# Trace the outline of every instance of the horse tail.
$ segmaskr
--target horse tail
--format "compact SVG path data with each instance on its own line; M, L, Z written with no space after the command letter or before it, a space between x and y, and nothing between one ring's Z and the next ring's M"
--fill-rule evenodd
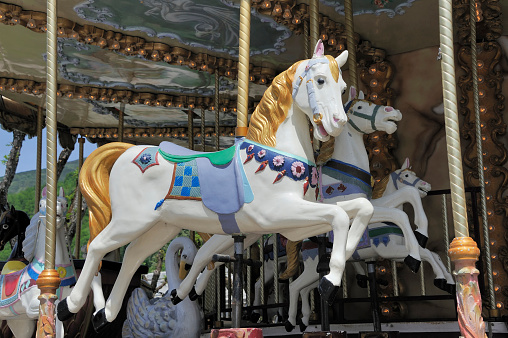
M109 181L111 169L118 158L128 149L135 145L118 142L112 142L98 148L90 154L84 163L80 172L79 179L80 190L87 203L89 210L89 221L90 237L88 246L96 236L108 225L111 220L111 204L109 194Z

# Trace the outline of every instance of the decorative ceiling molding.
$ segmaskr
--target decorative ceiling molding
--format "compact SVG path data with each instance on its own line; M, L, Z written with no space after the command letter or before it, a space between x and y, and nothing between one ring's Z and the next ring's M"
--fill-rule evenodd
M132 105L141 105L172 108L193 109L199 108L211 111L215 110L213 97L203 97L180 95L158 94L143 92L137 92L129 90L122 90L107 88L99 88L87 86L80 86L60 84L57 90L57 96L72 99L87 99L91 101L107 104L123 102ZM44 94L46 90L46 83L31 80L0 77L0 92L7 91L23 94L37 96ZM236 113L236 96L226 97L222 96L220 100L220 110L223 112L229 112ZM249 109L254 109L258 102L252 102Z

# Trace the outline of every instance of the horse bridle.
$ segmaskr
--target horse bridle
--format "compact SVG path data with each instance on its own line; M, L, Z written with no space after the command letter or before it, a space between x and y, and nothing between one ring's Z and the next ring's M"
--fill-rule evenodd
M359 99L355 99L348 102L345 107L345 111L349 114L370 121L372 129L375 131L378 131L375 121L377 113L381 107L380 105L375 105L374 112L370 115L364 114L357 111L350 109L355 106L353 105L357 102L364 102L370 104L374 104L368 101ZM348 123L357 131L361 133L365 134L367 133L363 131L350 119L348 119ZM352 110L351 112L349 111Z
M313 120L316 125L322 125L322 115L319 111L319 109L315 95L313 80L311 79L306 81L306 85L309 103L313 113ZM297 82L293 88L292 94L293 100L298 92L299 88L303 81L307 76L310 70L314 65L319 64L329 64L329 60L325 57L326 58L312 59L309 60L302 75L299 76Z
M397 190L399 189L397 181L405 185L413 187L416 187L417 183L422 180L421 179L417 177L415 181L413 182L412 183L400 177L406 171L410 171L409 169L405 169L398 173L398 175L395 171L390 174L394 183L395 187Z

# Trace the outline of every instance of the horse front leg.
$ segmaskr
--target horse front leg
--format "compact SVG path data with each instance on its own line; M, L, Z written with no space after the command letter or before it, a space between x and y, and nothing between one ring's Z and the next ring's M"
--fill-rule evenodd
M163 222L159 222L139 237L130 243L125 252L121 268L117 277L111 293L106 302L105 308L98 311L93 318L93 324L96 331L98 332L117 317L122 305L124 297L133 275L144 260L150 255L154 253L173 238L178 235L180 228L170 227Z
M347 235L346 252L346 260L350 258L356 249L360 240L362 237L372 217L374 210L372 203L367 198L357 198L352 200L337 202L337 205L346 211L350 219L352 219L352 223Z

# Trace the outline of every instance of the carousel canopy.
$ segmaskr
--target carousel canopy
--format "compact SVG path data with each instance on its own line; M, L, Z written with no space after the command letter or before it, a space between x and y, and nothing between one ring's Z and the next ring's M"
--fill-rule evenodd
M58 105L57 118L60 130L89 137L115 137L120 111L124 112L125 135L133 139L144 136L181 138L186 137L189 113L193 114L195 126L199 127L204 113L206 134L211 136L218 111L222 136L232 136L236 122L236 107L238 59L239 0L115 0L67 0L58 2ZM0 121L5 129L20 129L34 136L38 106L45 109L46 69L46 1L24 0L0 1ZM375 57L378 52L393 55L439 44L438 0L354 0L353 4L355 39L364 54ZM296 61L304 58L304 32L309 15L307 2L288 0L273 1L254 0L251 20L250 95L249 105L252 110L275 75ZM336 55L346 48L344 1L320 0L320 35L326 44L328 54ZM219 74L219 106L215 107L215 78ZM508 3L500 1L500 5L508 12Z

